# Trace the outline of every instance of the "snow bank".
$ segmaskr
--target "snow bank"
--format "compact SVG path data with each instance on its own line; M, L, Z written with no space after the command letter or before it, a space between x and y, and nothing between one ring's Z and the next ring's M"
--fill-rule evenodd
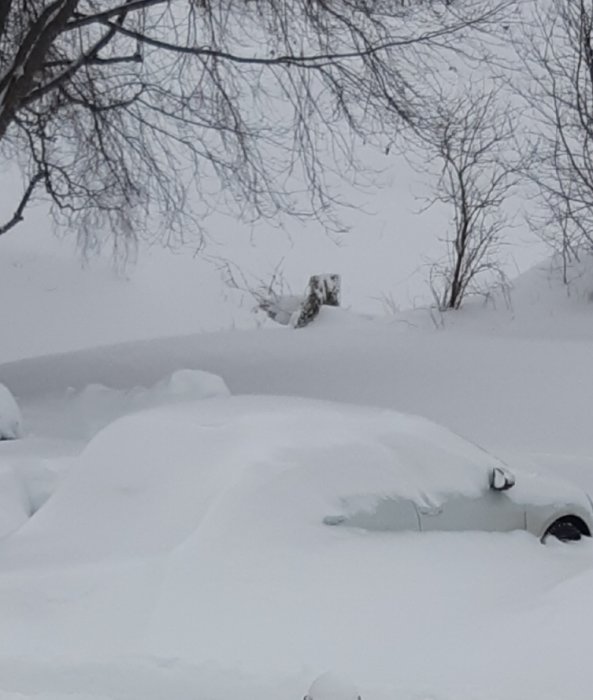
M23 489L26 494L31 514L37 512L47 501L70 469L75 458L62 456L58 458L49 458L31 457L14 460L14 469L23 485Z
M0 440L14 439L22 437L22 420L21 413L15 399L9 389L0 383Z
M496 336L532 339L548 339L558 341L591 340L593 336L593 327L590 321L593 311L593 255L584 252L580 259L571 261L565 268L561 255L555 255L532 267L511 281L507 287L495 290L485 296L469 297L460 310L440 314L434 309L422 307L393 314L392 321L417 329L445 328L449 331Z

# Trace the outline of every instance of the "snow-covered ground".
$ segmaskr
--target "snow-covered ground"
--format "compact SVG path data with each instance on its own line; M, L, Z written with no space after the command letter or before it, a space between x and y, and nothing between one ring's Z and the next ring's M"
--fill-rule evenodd
M432 418L519 466L564 477L593 493L593 431L590 424L593 342L590 261L577 268L569 297L549 265L531 270L516 281L509 300L498 296L443 319L421 309L380 319L327 308L314 326L298 331L280 328L161 337L171 330L166 319L153 339L97 348L74 314L63 322L70 333L62 355L46 355L0 365L0 380L17 396L23 415L24 439L0 443L1 476L3 512L17 530L0 541L0 698L14 700L205 698L273 700L304 697L316 677L330 669L347 688L352 681L365 700L584 700L592 697L593 667L588 661L593 620L593 545L543 545L527 533L355 533L304 522L272 488L258 488L258 480L232 488L218 469L198 492L187 478L201 445L192 428L191 402L205 395L227 393L222 382L181 369L219 374L233 394L284 394L387 407ZM231 488L204 521L197 515L222 482ZM240 439L222 431L220 438L240 463ZM149 409L150 423L128 414ZM151 335L146 325L138 337Z

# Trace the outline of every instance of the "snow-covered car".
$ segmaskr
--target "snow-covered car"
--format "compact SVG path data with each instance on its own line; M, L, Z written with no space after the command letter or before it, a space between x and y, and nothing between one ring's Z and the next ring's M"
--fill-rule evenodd
M293 397L244 395L178 402L133 413L114 421L95 436L49 500L21 528L0 542L0 558L6 566L24 561L73 562L158 555L177 547L222 550L274 543L281 551L319 545L334 547L334 537L360 540L360 528L372 531L501 531L526 530L541 538L576 539L593 531L592 503L582 490L565 482L529 473L511 472L503 462L445 428L420 417L383 409Z
M561 540L576 540L593 533L593 504L586 493L570 483L536 474L513 471L499 459L447 429L421 417L375 408L294 398L270 397L231 397L220 409L225 418L240 425L246 421L253 427L245 451L246 456L262 449L264 454L252 462L267 464L265 472L270 482L286 483L287 474L299 483L292 496L295 506L308 488L312 499L333 503L320 520L326 525L345 526L380 531L453 531L476 530L496 532L526 530L543 540L551 536ZM256 447L257 440L264 440L265 447ZM281 497L288 500L292 495L288 492ZM200 410L209 411L205 402Z
M507 467L493 466L488 470L476 465L484 477L482 494L457 492L453 481L449 493L442 492L439 498L427 496L421 501L400 496L396 493L387 493L375 498L373 502L356 507L356 499L344 499L348 512L325 516L323 522L329 526L343 525L371 530L396 531L455 531L474 530L506 532L516 530L527 530L544 541L550 537L565 541L580 540L583 536L590 537L593 530L592 504L585 494L580 494L573 488L559 481L528 474L515 475ZM524 488L517 488L512 496L506 492L517 484L517 477Z
M565 541L578 540L593 533L593 501L586 493L574 485L557 478L511 469L499 459L448 430L419 417L392 413L391 432L377 436L378 444L385 443L394 451L386 467L392 472L384 487L365 490L341 498L341 508L325 516L322 522L330 526L347 526L369 530L388 531L453 531L476 530L498 532L525 530L544 541L550 537Z

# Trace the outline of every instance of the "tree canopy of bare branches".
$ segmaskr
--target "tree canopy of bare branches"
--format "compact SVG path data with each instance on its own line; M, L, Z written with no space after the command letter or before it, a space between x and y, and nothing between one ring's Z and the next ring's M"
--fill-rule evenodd
M494 23L504 3L479 0L434 1L413 3L358 0L222 0L2 0L0 7L0 156L6 161L17 161L25 179L21 197L0 229L2 235L22 220L27 204L40 193L50 198L57 220L75 229L86 248L100 245L103 230L119 249L140 235L180 235L183 216L193 211L195 225L213 207L243 217L274 217L284 213L328 219L334 197L327 180L329 153L340 176L351 161L351 135L371 139L409 119L415 105L416 93L410 70L423 61L422 50L454 50L460 32Z
M541 207L532 222L540 236L568 260L584 249L593 250L593 2L589 0L556 0L535 5L526 41L521 37L520 52L526 65L530 89L524 92L534 120L531 155L527 173L531 181L536 184Z

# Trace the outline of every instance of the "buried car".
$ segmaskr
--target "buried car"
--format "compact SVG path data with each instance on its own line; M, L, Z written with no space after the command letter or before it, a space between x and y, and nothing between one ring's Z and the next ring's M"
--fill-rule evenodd
M398 452L401 459L392 465L394 472L402 471L404 487L373 494L359 494L343 498L341 512L325 515L323 523L330 526L347 526L369 530L388 531L453 531L476 530L495 532L526 530L544 541L551 537L563 541L573 541L590 536L593 531L593 500L576 486L560 479L529 472L513 471L499 459L453 433L418 417L400 415L394 421L398 435L393 443L406 448Z
M584 494L580 497L576 490L557 481L530 474L522 474L518 477L526 488L517 489L516 497L511 497L505 492L515 486L517 477L506 468L497 466L492 468L489 474L484 473L484 485L482 494L467 495L455 491L453 482L450 494L443 494L439 500L427 499L419 502L394 495L382 495L371 504L362 504L357 508L354 502L343 501L349 512L324 516L323 523L331 526L342 525L370 530L397 531L413 530L420 531L453 531L476 530L495 532L506 532L516 530L527 530L544 541L551 537L564 541L572 541L591 536L593 525L591 501Z
M498 531L527 530L540 538L577 539L593 531L593 509L587 494L570 483L527 472L512 471L502 461L449 430L423 418L384 409L293 397L244 395L179 402L133 413L112 422L92 439L51 498L21 528L0 542L2 562L70 562L146 556L197 543L201 549L210 541L217 548L262 541L270 537L284 549L307 538L333 546L334 537L351 534L358 538L361 528L370 531Z
M242 521L253 520L253 494L267 506L256 516L267 521L267 528L282 529L281 521L359 528L374 531L455 531L476 530L495 532L526 530L542 540L552 537L562 540L577 540L593 533L593 505L587 494L575 485L556 478L510 469L504 462L451 431L424 418L391 410L301 398L277 396L238 396L198 402L191 410L192 432L199 452L211 453L212 461L202 468L226 471L234 463L220 492L222 504L232 491L250 512L243 519L238 513L236 500L231 508ZM216 457L209 443L214 442Z
M561 540L576 540L593 533L593 506L587 494L575 485L556 478L511 469L504 462L446 428L424 418L387 409L285 396L235 396L205 400L151 414L137 420L171 419L175 411L190 432L184 454L188 455L190 468L184 476L172 477L170 462L163 466L164 474L179 497L181 490L188 494L189 519L202 521L194 494L200 493L206 517L213 518L216 510L251 527L259 520L265 530L279 533L286 527L300 529L307 524L359 528L374 531L477 531L505 532L524 529L542 540L551 536ZM158 430L138 425L143 435L154 434L159 445L163 440ZM215 483L214 490L207 496L205 485ZM255 502L262 504L254 515Z

